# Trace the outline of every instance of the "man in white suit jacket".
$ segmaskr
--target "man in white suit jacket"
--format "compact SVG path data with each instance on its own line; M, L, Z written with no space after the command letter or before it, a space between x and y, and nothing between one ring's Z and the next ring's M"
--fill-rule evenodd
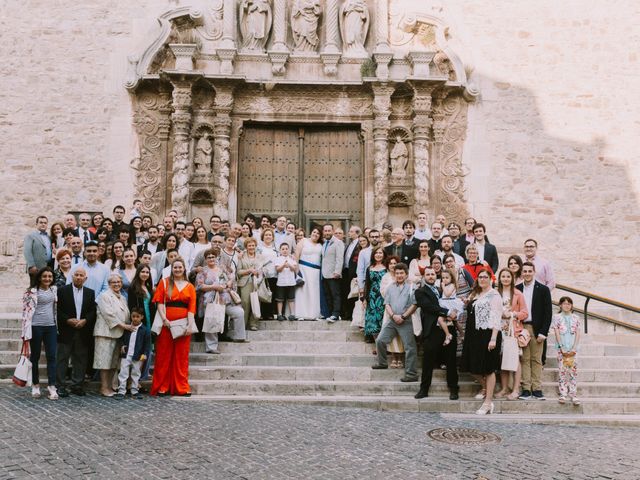
M330 315L327 319L331 324L340 318L341 304L341 285L342 269L344 261L344 251L345 247L344 242L334 236L333 227L331 224L325 224L323 228L322 262L321 269L324 292Z

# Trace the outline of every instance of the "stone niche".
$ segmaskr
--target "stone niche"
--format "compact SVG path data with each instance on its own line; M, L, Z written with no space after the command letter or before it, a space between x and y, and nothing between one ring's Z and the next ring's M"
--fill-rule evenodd
M450 219L462 219L466 213L464 178L468 171L461 159L467 124L467 104L478 96L460 58L448 47L448 27L437 17L421 11L389 12L388 0L213 0L201 6L181 6L158 17L159 28L144 50L129 57L129 69L126 81L134 107L133 123L138 137L139 153L131 162L138 196L142 197L145 211L160 215L174 207L181 217L208 216L213 212L232 220L245 213L238 210L238 170L241 138L246 125L358 125L362 144L362 224L377 227L388 218L411 218L416 212L443 213Z

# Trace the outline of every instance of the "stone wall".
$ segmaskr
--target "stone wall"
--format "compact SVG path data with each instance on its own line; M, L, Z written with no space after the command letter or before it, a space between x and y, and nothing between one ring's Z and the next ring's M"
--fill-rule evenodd
M412 0L391 0L391 29L397 12L414 10L417 3L449 24L450 43L470 68L470 79L480 87L481 99L468 107L468 127L463 159L470 172L466 179L469 210L489 226L489 234L504 254L519 252L523 240L531 234L541 242L540 253L554 261L560 281L640 304L632 272L640 272L640 260L635 252L640 232L640 168L634 143L640 135L640 115L635 107L640 97L637 51L640 34L636 25L640 7L636 2L591 1L587 10L580 1L503 2L498 10L493 1L416 2ZM140 0L136 2L87 0L77 9L64 2L36 0L4 4L0 26L3 36L0 100L0 168L2 172L0 199L3 223L0 235L0 269L21 270L21 237L32 227L36 215L46 211L53 220L65 212L82 208L110 211L117 202L129 206L133 196L133 178L129 164L136 148L129 94L123 87L128 54L138 53L156 27L155 18L163 12L189 2ZM1 284L11 277L3 272Z

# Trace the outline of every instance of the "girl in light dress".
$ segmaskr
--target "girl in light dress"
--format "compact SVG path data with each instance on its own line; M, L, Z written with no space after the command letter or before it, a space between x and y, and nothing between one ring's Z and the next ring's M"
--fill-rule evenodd
M555 335L556 341L559 376L559 391L560 395L558 401L562 404L566 403L568 396L572 403L577 406L581 403L577 397L577 368L576 355L580 337L580 320L573 312L573 302L571 298L566 296L559 299L560 312L553 316L551 328L553 329Z
M458 318L464 309L464 303L457 297L456 274L454 270L450 269L443 269L441 275L441 282L442 294L439 300L440 307L450 310L455 310L458 314ZM445 346L451 342L452 338L448 328L450 326L454 326L453 322L449 321L443 317L439 317L437 321L445 334L445 340L443 344ZM456 320L456 327L460 330L458 326Z

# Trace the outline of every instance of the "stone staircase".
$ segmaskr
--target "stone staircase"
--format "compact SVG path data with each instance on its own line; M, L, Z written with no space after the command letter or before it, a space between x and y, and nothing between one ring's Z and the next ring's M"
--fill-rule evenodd
M286 322L262 321L258 332L249 332L250 343L236 343L220 342L220 355L205 354L203 342L193 342L190 363L190 381L194 394L193 399L208 399L217 401L290 403L371 408L377 409L471 414L479 407L481 402L472 398L480 389L469 374L460 374L460 401L449 401L444 370L435 371L429 398L418 401L413 398L419 384L399 382L404 371L396 369L371 370L375 358L371 353L373 345L364 343L362 334L343 321L332 324L325 322ZM547 364L543 374L543 389L548 401L518 401L496 400L496 413L515 414L531 414L640 415L640 347L604 342L595 335L585 335L582 340L579 356L579 395L582 406L557 404L557 363L553 349L549 348ZM14 311L0 312L0 375L8 383L16 361L20 343L19 314Z

